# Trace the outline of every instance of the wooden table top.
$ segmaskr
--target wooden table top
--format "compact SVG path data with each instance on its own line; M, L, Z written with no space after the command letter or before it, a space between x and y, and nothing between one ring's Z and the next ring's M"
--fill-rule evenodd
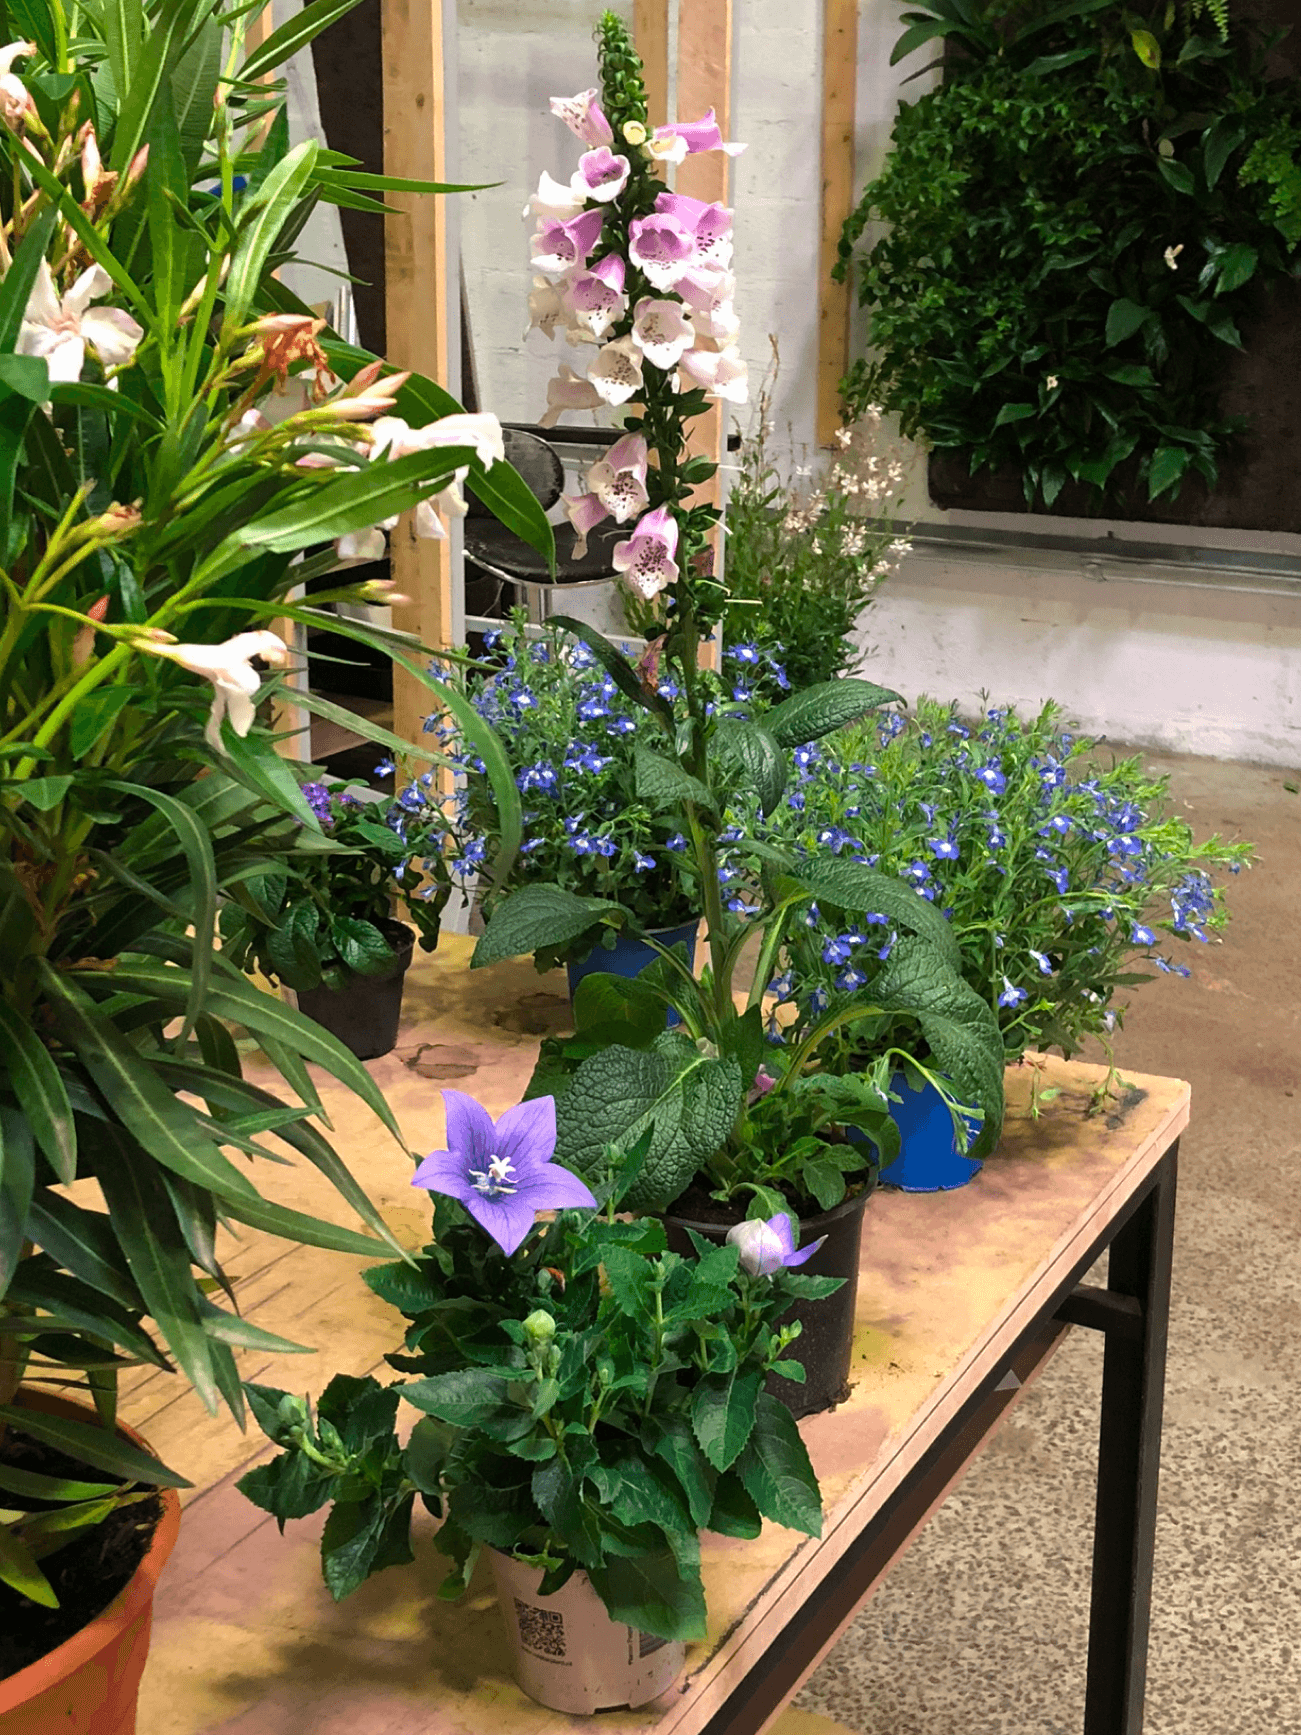
M788 1612L824 1577L1127 1200L1189 1120L1189 1086L1174 1080L1135 1075L1130 1093L1102 1116L1086 1112L1103 1069L1048 1059L1042 1082L1062 1091L1031 1120L1029 1067L1008 1071L1008 1124L998 1152L966 1189L927 1196L878 1190L866 1211L851 1394L839 1408L800 1424L823 1490L826 1522L820 1542L768 1524L755 1542L707 1536L702 1544L710 1636L692 1649L680 1685L650 1707L600 1717L620 1734L695 1735L779 1634ZM497 1735L540 1735L589 1723L535 1706L513 1683L501 1619L485 1573L458 1605L436 1600L442 1560L431 1549L432 1519L418 1515L415 1565L381 1574L336 1606L319 1580L319 1519L290 1525L282 1539L273 1520L239 1497L232 1483L267 1446L258 1433L242 1435L226 1416L213 1421L177 1378L141 1369L124 1395L123 1412L168 1462L194 1480L177 1550L160 1586L138 1727L148 1735ZM525 963L466 973L469 941L448 935L432 959L419 955L409 983L398 1050L370 1066L417 1152L441 1143L441 1085L473 1092L496 1114L520 1099L542 1033L566 1027L567 1000ZM320 1357L244 1356L244 1377L315 1394L336 1371L384 1373L383 1353L399 1345L402 1321L359 1281L358 1261L246 1232L227 1260L242 1307L258 1324L320 1350ZM428 1237L429 1212L409 1186L410 1160L370 1114L340 1089L318 1079L340 1150L396 1232L414 1247ZM346 1221L346 1211L313 1169L265 1169L258 1179L280 1201Z

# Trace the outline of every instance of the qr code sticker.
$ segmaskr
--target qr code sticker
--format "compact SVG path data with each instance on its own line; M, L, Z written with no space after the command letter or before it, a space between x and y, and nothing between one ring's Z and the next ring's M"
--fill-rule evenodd
M541 1655L558 1659L564 1658L567 1653L564 1618L562 1613L539 1608L515 1598L515 1602L521 1645Z

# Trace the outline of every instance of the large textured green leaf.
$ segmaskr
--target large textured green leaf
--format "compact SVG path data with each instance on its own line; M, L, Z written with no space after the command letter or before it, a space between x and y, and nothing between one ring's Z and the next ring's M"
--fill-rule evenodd
M739 1370L707 1374L693 1389L691 1403L691 1420L697 1442L708 1461L718 1472L729 1469L742 1452L754 1428L756 1407L763 1379L762 1372L753 1366Z
M589 1569L589 1576L613 1619L662 1638L692 1642L706 1637L704 1592L698 1573L682 1566L667 1547L661 1552L610 1556L602 1566Z
M956 968L960 963L960 951L950 926L932 904L898 876L886 874L854 861L838 857L822 856L797 864L791 871L792 877L818 900L856 914L879 913L905 929L925 938L943 958Z
M764 1392L757 1400L753 1433L737 1462L737 1474L761 1513L773 1521L817 1538L822 1532L822 1507L817 1481L795 1422L786 1406Z
M0 1001L0 1057L12 1089L26 1115L36 1141L61 1181L69 1185L76 1177L76 1134L64 1084L51 1054L29 1023L10 1005Z
M982 1109L984 1120L972 1150L978 1157L993 1149L1001 1133L1004 1109L1004 1052L996 1016L986 1000L922 941L902 939L896 944L885 969L876 978L870 991L874 1005L916 1015L929 1046L935 1068L951 1080L957 1096Z
M789 780L789 762L771 733L757 723L724 720L718 727L712 742L721 759L733 770L738 782L738 800L758 800L762 815L768 816L778 804Z
M741 1070L735 1061L703 1056L686 1036L669 1032L649 1052L613 1045L583 1061L557 1103L557 1158L581 1173L596 1170L609 1143L628 1148L649 1128L652 1134L648 1156L622 1205L629 1210L663 1211L689 1184L697 1169L722 1145L735 1122L742 1096Z
M507 897L495 910L472 955L471 968L480 968L506 959L531 953L543 947L558 947L582 935L602 919L616 925L626 915L621 906L607 900L583 897L551 885L527 886Z
M635 791L638 799L659 812L673 812L690 803L710 812L715 810L714 796L704 784L681 768L675 760L643 746L634 748Z
M821 738L856 721L866 713L888 703L902 701L897 693L859 678L849 677L817 684L789 697L765 717L764 726L781 748L790 749Z

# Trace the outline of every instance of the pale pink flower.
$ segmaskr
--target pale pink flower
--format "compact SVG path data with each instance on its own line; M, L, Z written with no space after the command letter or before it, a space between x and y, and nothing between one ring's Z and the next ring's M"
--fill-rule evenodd
M533 279L528 302L530 322L524 336L534 329L540 329L549 340L553 340L556 326L566 321L567 315L565 300L560 290L546 278L538 276Z
M45 358L52 383L79 381L88 344L107 370L129 362L144 335L142 327L126 312L111 308L93 308L88 304L109 294L114 285L101 266L95 264L81 274L60 301L46 260L41 261L24 313L16 346L17 353Z
M607 203L617 198L626 185L631 169L629 159L625 156L613 154L607 146L603 145L581 156L578 168L571 179L573 193L583 199Z
M696 334L691 320L680 300L643 298L635 305L632 340L651 363L665 371L675 366L684 352L694 345Z
M657 210L654 214L633 219L629 225L629 256L656 289L663 290L672 289L695 260L696 240L694 229L675 215Z
M586 265L588 256L599 238L604 214L599 210L585 211L571 219L542 218L531 242L531 258L534 268L550 276L557 276Z
M24 84L11 70L14 59L36 55L36 46L34 42L17 41L0 48L0 118L11 130L18 131L29 113L35 113L35 104Z
M237 737L246 737L254 720L261 677L251 664L254 656L276 667L285 667L291 660L290 648L275 634L265 629L238 634L223 643L212 645L174 643L164 644L141 637L132 641L137 649L172 660L190 672L204 677L214 685L213 699L204 735L212 749L223 752L221 722L227 716Z
M648 445L642 434L630 433L621 437L604 456L590 466L585 477L587 489L599 502L604 512L610 514L621 525L644 511L647 505Z
M486 469L495 461L504 459L504 439L499 419L489 411L449 415L418 428L413 428L400 417L382 417L373 423L371 430L371 454L373 459L385 455L394 460L416 452L441 447L470 446Z
M699 312L710 312L733 301L736 287L735 277L719 265L703 263L693 266L684 273L675 286L675 291L690 307Z
M645 600L649 600L666 586L677 581L679 573L675 560L678 542L678 525L667 506L662 506L640 518L630 539L615 544L612 556L613 565L623 576L628 586Z
M704 387L709 397L743 405L748 399L748 381L746 364L733 345L720 351L697 348L684 354L678 366L688 386Z
M656 212L675 221L693 237L693 253L688 263L689 269L704 265L726 268L730 263L733 249L732 236L733 215L730 209L716 203L710 203L674 193L661 193L656 200Z
M594 87L571 97L551 97L550 102L551 113L562 120L580 141L590 147L612 144L614 136L612 129L598 101L599 91Z
M381 370L386 364L379 358L361 369L327 405L334 415L348 421L367 421L386 414L395 407L399 392L411 376L409 370L381 377Z
M373 562L383 559L387 552L387 542L383 529L377 525L357 532L347 533L335 540L336 557L341 561L358 561Z
M743 144L723 141L712 106L700 121L687 123L675 123L655 128L653 136L655 141L679 141L683 147L682 155L719 150L730 156L739 155L747 147Z
M595 493L587 492L579 495L561 495L566 516L573 529L574 535L573 559L580 560L586 555L588 537L592 529L608 516L607 508Z
M617 406L627 401L642 385L642 354L629 335L603 345L588 369L588 381L605 404Z
M556 425L561 414L568 410L595 410L601 407L603 400L596 388L566 364L562 364L556 377L548 381L547 390L548 407L539 419L539 426L548 428Z
M598 340L604 337L607 330L626 311L626 299L624 295L625 267L623 259L618 254L610 254L598 262L588 271L576 274L570 282L567 292L568 306L575 323Z

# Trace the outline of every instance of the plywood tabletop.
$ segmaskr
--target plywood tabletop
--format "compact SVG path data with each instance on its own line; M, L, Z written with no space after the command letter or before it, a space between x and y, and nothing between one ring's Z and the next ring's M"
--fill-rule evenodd
M1101 1116L1087 1111L1102 1069L1048 1059L1042 1082L1062 1091L1031 1120L1029 1067L1008 1072L1009 1125L997 1153L968 1188L930 1196L878 1191L865 1219L851 1394L840 1408L800 1424L823 1488L826 1522L820 1543L770 1525L754 1543L708 1536L702 1550L710 1626L678 1687L650 1708L601 1716L622 1735L694 1735L779 1634L789 1608L826 1574L1145 1177L1189 1117L1189 1087L1175 1080L1142 1077ZM319 1582L318 1520L291 1525L284 1538L232 1485L266 1443L206 1414L178 1380L148 1373L128 1393L122 1410L169 1462L195 1480L175 1557L161 1583L139 1728L159 1735L484 1735L545 1735L586 1722L536 1707L513 1684L501 1620L485 1575L459 1605L436 1600L441 1560L431 1549L432 1520L417 1520L417 1564L381 1575L337 1607ZM520 1097L542 1033L565 1027L566 1002L547 979L518 963L467 974L468 941L448 935L433 958L418 958L397 1053L369 1066L394 1106L413 1150L441 1143L441 1084L475 1093L497 1114ZM229 1260L241 1305L257 1323L321 1351L317 1357L245 1357L245 1377L317 1392L335 1371L383 1371L382 1356L399 1342L401 1321L360 1283L356 1259L286 1245L249 1232ZM410 1160L366 1110L322 1082L338 1146L402 1240L416 1246L427 1237L428 1212L409 1188ZM312 1171L284 1168L260 1176L283 1202L345 1220L346 1211Z

